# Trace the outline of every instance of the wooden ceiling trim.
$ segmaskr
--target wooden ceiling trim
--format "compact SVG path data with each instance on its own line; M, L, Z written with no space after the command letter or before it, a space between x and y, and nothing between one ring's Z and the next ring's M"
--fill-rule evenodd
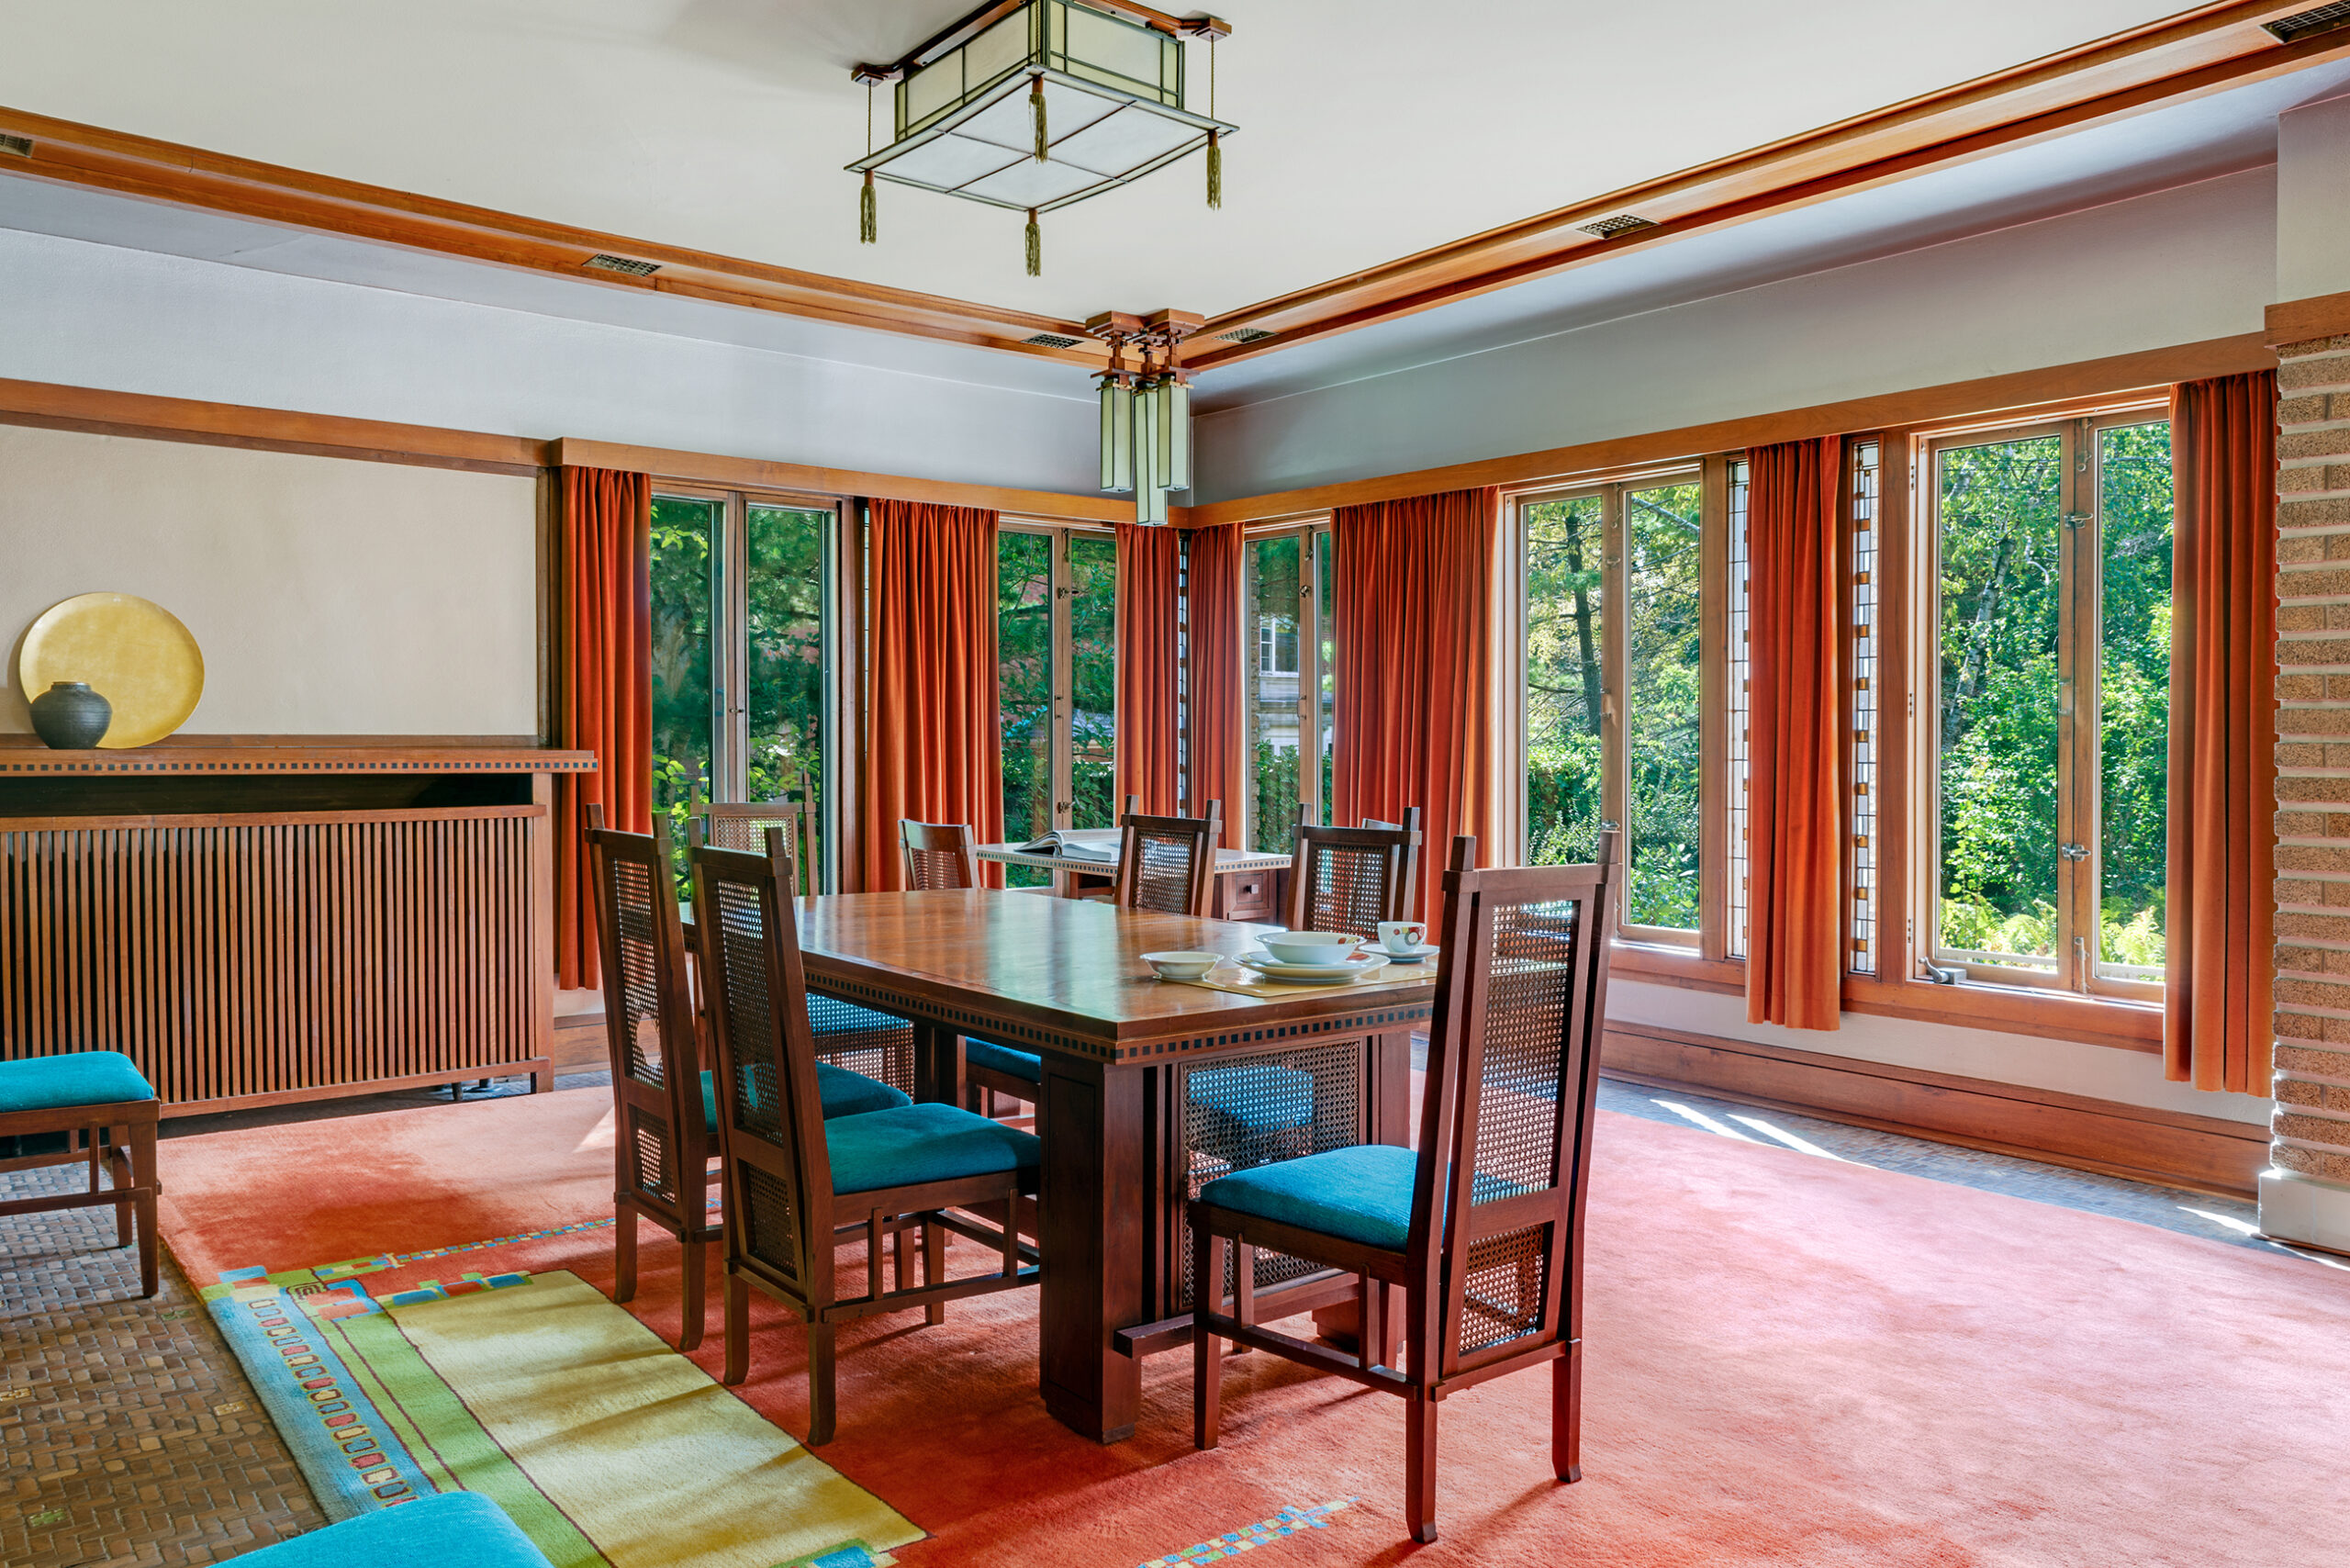
M907 476L568 438L553 442L553 463L648 473L658 480L730 489L896 499L988 509L1002 513L1049 520L1106 523L1135 521L1134 501L1105 495L1050 492L915 478Z
M183 442L523 476L536 475L549 461L549 442L523 438L19 380L0 380L0 423L100 434Z
M2266 312L2266 341L2272 348L2350 334L2350 293L2338 293L2268 306Z
M31 140L32 155L0 162L0 173L60 183L584 281L599 286L669 293L815 319L1044 357L1091 372L1104 362L1107 351L1076 322L617 236L229 156L0 106L0 131ZM599 253L655 263L661 270L643 278L583 270L582 263ZM1069 349L1030 344L1024 340L1042 333L1075 340Z
M2258 26L2301 6L2224 3L1717 162L1629 187L1209 319L1186 363L1203 371L1572 268L1638 247L1740 223L2176 99L2193 97L2350 56L2350 30L2282 45ZM1581 232L1582 224L1628 212L1654 225L1606 240ZM1213 341L1243 326L1273 334L1244 344Z
M2084 362L1511 455L1193 506L1181 523L1189 528L1265 521L1322 514L1340 506L1361 505L1486 486L1519 488L1574 480L1606 471L1823 435L1919 425L1984 414L2052 412L2090 398L2102 401L2156 392L2178 382L2273 367L2277 360L2261 331Z

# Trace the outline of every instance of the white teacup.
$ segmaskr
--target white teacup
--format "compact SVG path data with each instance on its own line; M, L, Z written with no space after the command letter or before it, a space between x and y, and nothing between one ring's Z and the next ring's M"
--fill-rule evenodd
M1375 929L1379 942L1392 955L1403 956L1417 952L1426 946L1427 925L1425 922L1414 921L1380 922Z

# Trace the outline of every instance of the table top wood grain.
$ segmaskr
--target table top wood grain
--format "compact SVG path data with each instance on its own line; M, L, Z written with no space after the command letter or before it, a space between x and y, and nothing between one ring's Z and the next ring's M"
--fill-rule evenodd
M943 1021L980 1033L1000 1021L1022 1046L1042 1044L1117 1061L1152 1053L1152 1048L1295 1024L1330 1026L1370 1012L1426 1015L1435 989L1433 972L1408 983L1306 990L1292 998L1261 999L1158 980L1139 955L1162 950L1214 951L1237 958L1275 927L1118 909L1104 903L995 890L822 895L798 900L800 944L811 977L827 991L880 1008L915 997L936 1004Z

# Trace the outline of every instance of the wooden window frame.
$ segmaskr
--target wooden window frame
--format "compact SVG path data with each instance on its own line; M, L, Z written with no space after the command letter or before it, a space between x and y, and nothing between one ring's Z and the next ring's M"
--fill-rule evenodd
M1075 583L1070 544L1078 538L1115 543L1114 528L1007 515L999 518L997 532L1046 536L1052 540L1048 558L1049 635L1048 717L1050 725L1047 762L1052 828L1074 827L1074 640L1071 619ZM1113 755L1125 738L1125 714L1113 710ZM1004 830L1010 842L1019 843L1027 836L1007 822Z
M710 707L711 768L703 783L706 800L730 803L745 799L748 775L748 517L754 508L822 513L820 593L822 757L817 779L819 865L810 869L817 890L838 890L845 869L841 832L855 813L841 808L855 788L854 766L846 754L862 744L845 722L855 700L856 629L844 620L843 581L859 579L840 498L656 480L651 487L654 497L715 504L718 536L712 539L709 610L711 644Z

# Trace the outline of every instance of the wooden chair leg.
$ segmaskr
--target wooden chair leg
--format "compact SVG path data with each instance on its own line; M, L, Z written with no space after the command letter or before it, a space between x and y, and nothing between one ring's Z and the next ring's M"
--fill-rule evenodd
M925 1286L934 1286L943 1282L946 1277L945 1264L946 1232L943 1226L926 1218L922 1225L923 1282ZM943 1324L946 1318L946 1304L941 1301L928 1304L925 1315L926 1323L933 1326Z
M908 1235L909 1227L901 1223L891 1235L891 1244L894 1256L895 1291L902 1293L909 1289L912 1282Z
M616 1304L625 1304L632 1299L636 1286L637 1242L637 1215L623 1189L615 1212L615 1279L612 1298Z
M1383 1349L1387 1335L1387 1318L1384 1283L1367 1274L1360 1274L1358 1278L1360 1311L1360 1323L1357 1351L1360 1364L1366 1369L1386 1363Z
M1580 1481L1581 1344L1577 1341L1569 1343L1563 1355L1553 1363L1553 1425L1552 1442L1555 1474L1562 1484Z
M151 1119L129 1128L134 1197L133 1204L137 1231L142 1296L151 1298L159 1290L156 1196L160 1190L156 1155L157 1126Z
M1408 1396L1405 1493L1406 1518L1412 1539L1426 1545L1438 1540L1436 1518L1437 1479L1438 1402L1416 1387Z
M688 1352L698 1347L703 1338L706 1312L704 1300L707 1249L703 1240L682 1238L682 1320L678 1349L681 1352Z
M749 1287L730 1269L723 1282L724 1320L723 1324L724 1362L722 1382L730 1386L741 1383L747 1375L747 1314Z
M134 1200L130 1191L136 1183L127 1151L130 1129L127 1126L111 1130L106 1160L114 1191L119 1194L114 1205L117 1220L117 1248L129 1245L133 1238L132 1211Z
M1194 1356L1194 1447L1203 1450L1215 1448L1219 1441L1223 1340L1196 1321L1203 1315L1221 1310L1224 1294L1224 1246L1204 1226L1194 1227L1193 1297L1195 1323L1192 1338Z
M831 1322L818 1321L809 1324L808 1368L811 1417L807 1446L812 1449L829 1443L835 1432L835 1406L834 1327Z

